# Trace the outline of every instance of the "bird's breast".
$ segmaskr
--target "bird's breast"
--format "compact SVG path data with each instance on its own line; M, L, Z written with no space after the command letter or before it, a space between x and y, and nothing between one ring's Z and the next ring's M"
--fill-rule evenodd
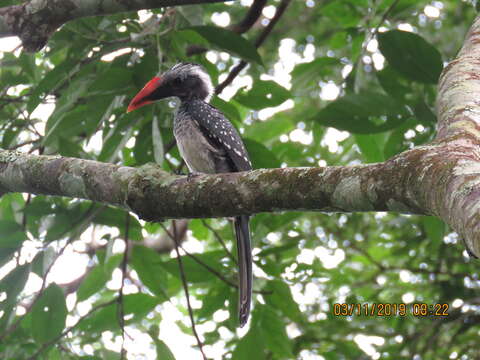
M191 172L202 173L216 173L216 156L218 157L219 150L213 147L207 140L197 124L187 115L183 115L179 114L175 119L174 128L174 134L180 154Z

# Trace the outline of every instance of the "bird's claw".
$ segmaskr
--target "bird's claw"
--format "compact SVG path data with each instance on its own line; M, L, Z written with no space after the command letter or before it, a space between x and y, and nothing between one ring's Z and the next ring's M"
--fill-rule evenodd
M189 172L187 175L187 181L190 181L196 177L201 175L201 173L195 172Z
M183 173L181 168L175 168L174 170L173 168L173 173L176 175L182 176L187 175L189 174L185 174L184 171Z

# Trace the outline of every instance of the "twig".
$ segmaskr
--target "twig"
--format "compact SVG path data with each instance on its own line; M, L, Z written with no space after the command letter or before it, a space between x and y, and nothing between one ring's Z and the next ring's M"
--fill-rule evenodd
M181 245L178 246L184 251L186 255L190 257L201 266L205 267L205 268L211 272L221 280L225 282L228 285L234 288L238 289L238 285L232 282L224 276L219 272L204 262L199 258L193 254L190 253ZM253 293L265 295L270 295L274 292L271 291L257 290L252 290Z
M354 243L352 243L350 247L366 257L370 262L376 266L379 270L384 271L386 270L385 266L375 259L364 249L360 247L359 247Z
M12 146L7 149L11 150L14 150L27 145L39 142L41 140L39 139L35 139L33 140L28 140L18 144Z
M216 230L211 227L207 222L206 220L202 219L202 224L214 234L214 236L224 249L227 254L232 261L237 265L239 265L238 264L237 260L229 250L226 245L225 243Z
M383 24L386 20L388 16L395 7L396 7L400 0L395 0L387 9L382 16L379 23L378 24L371 34L371 38L372 38L378 33L379 29Z
M234 283L228 279L219 272L204 262L199 258L193 254L189 253L183 246L178 243L178 239L176 243L173 237L172 237L170 231L166 230L167 234L171 237L174 242L174 243L178 244L179 248L183 250L187 256L191 258L201 266L202 266L212 273L218 278L223 281L228 285L237 289L238 289L238 285ZM270 291L254 291L256 290L252 291L259 294L266 295L272 294L272 292ZM207 228L211 229L211 227L207 226ZM232 260L236 262L235 258ZM223 242L223 240L219 239ZM228 249L226 249L227 251L228 253Z
M204 267L211 272L221 280L233 287L238 288L238 286L223 276L223 275L201 260L196 256L188 252L178 241L178 237L176 233L176 225L172 226L174 233L173 235L162 224L162 227L168 235L174 242L175 243L175 247L179 247L180 248L184 251L186 255L190 257L196 262L200 265ZM175 221L172 222L175 223Z
M353 88L355 88L356 79L358 76L358 67L361 63L367 47L369 43L377 34L380 28L386 20L391 11L394 9L399 2L399 0L395 0L386 10L383 14L379 22L375 28L366 36L366 41L365 41L357 60L356 59L354 67L351 73L354 77L353 78ZM345 77L345 82L348 82L349 76ZM367 29L369 28L369 20L366 25ZM357 70L354 68L357 67ZM355 73L353 74L353 70ZM341 87L343 87L343 83L342 85Z
M182 245L178 245L185 253L185 254L191 258L200 265L202 266L219 278L219 279L223 281L230 286L235 287L233 288L238 288L238 286L234 283L229 280L216 270L209 265L204 262L196 256L195 255L190 253L184 249Z
M115 298L105 303L100 304L92 308L88 313L81 317L79 319L74 325L70 327L65 330L59 335L50 341L45 343L30 357L26 360L34 360L38 359L38 355L39 355L46 349L57 342L62 338L79 326L82 321L87 318L95 312L103 308L113 304L119 300Z
M247 31L257 22L261 15L262 11L266 4L268 0L255 0L249 9L247 13L243 19L238 23L231 26L230 29L235 32L239 34L245 33Z
M289 4L291 0L282 0L278 6L276 10L275 15L260 35L255 42L255 47L258 48L266 39L271 32L274 27L285 11ZM246 66L248 62L241 60L231 71L225 80L221 83L215 88L215 94L217 95L221 93L238 75Z
M176 141L174 137L167 145L165 145L164 150L164 154L166 154L176 145Z
M118 316L119 324L121 331L122 340L120 360L125 359L126 352L124 347L125 343L125 334L124 303L123 299L124 291L124 286L126 277L128 260L129 242L130 215L128 211L126 212L125 227L125 236L124 241L125 245L123 257L121 265L122 276L118 299Z
M179 245L177 242L176 226L173 226L173 236L164 225L160 223L161 227L170 235L175 243L175 249L181 277L182 283L184 290L186 298L188 311L193 332L197 342L200 351L204 360L208 360L203 350L203 345L196 330L195 319L194 321L193 311L191 306L189 293L187 281L183 265L182 259L180 255L179 249Z

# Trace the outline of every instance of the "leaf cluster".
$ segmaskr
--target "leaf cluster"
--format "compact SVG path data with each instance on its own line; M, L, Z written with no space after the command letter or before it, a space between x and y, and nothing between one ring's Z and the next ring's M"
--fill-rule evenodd
M436 120L434 112L436 85L443 65L453 58L474 15L469 3L443 0L439 18L425 16L425 7L436 5L426 1L402 0L341 0L333 1L294 1L261 48L253 45L268 20L265 16L243 36L213 24L212 14L228 14L232 22L239 21L248 9L238 3L153 10L148 21L134 13L80 19L65 25L53 35L46 49L34 55L18 51L0 53L0 147L46 154L56 154L134 166L152 162L171 172L185 170L173 140L172 125L174 102L163 101L127 114L126 104L149 79L178 61L201 62L218 84L242 58L250 64L229 89L212 101L241 131L255 168L338 165L383 161L400 152L433 139ZM356 359L368 355L385 359L444 359L455 353L467 359L478 358L478 271L474 261L466 257L460 240L437 219L389 214L324 214L299 212L256 215L252 222L255 269L255 305L246 335L237 337L237 297L233 237L228 220L191 220L188 232L182 259L191 295L196 301L193 311L204 345L218 345L217 358L244 359L302 359L320 355L325 359ZM152 241L167 241L171 222L160 225L143 222L117 209L73 199L7 194L0 200L0 354L4 359L119 359L107 339L121 339L120 307L124 315L126 331L139 330L151 344L146 358L173 359L180 352L167 342L168 330L162 321L172 305L178 310L176 326L184 333L191 336L178 262L170 254L150 245ZM393 304L406 303L449 304L449 317L399 316L335 316L334 304ZM80 275L65 282L52 279L59 272L76 272L57 263L67 256L84 264ZM118 300L118 283L125 239L130 245L122 305ZM359 335L382 340L370 348ZM209 50L189 56L192 45ZM0 7L20 2L0 0ZM398 30L408 23L413 32ZM326 92L335 85L336 97Z

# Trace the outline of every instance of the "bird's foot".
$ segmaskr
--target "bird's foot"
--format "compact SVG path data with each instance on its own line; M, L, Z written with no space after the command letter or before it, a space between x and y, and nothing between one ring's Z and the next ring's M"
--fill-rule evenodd
M176 175L182 176L189 175L184 173L184 171L183 173L181 169L174 169L173 172Z
M187 174L187 181L190 181L196 177L202 175L202 173L196 172L191 172Z

